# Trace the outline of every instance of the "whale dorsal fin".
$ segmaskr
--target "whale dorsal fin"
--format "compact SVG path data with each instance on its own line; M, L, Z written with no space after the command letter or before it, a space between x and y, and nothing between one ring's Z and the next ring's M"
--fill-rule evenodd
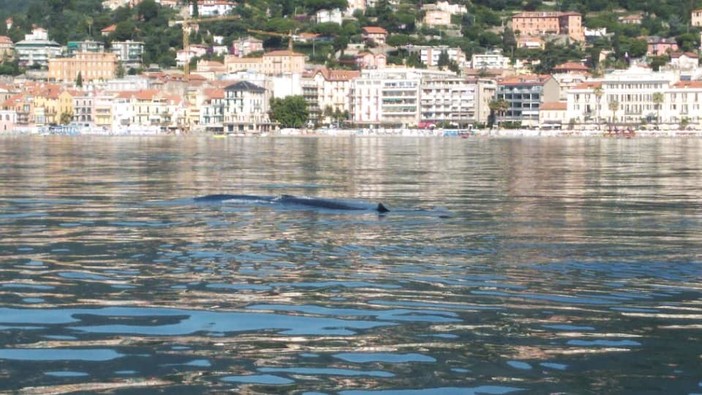
M385 207L382 203L378 203L378 205L376 209L379 213L385 213L391 211Z

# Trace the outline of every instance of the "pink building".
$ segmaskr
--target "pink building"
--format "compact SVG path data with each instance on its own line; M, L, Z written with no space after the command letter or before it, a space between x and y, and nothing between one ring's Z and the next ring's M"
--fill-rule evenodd
M566 35L573 40L578 41L584 41L584 34L582 24L582 17L580 13L574 12L524 12L517 14L512 17L512 29L522 35L527 35L534 36L551 34L556 35Z
M663 38L655 36L647 37L647 55L655 56L664 55L678 50L678 46L676 40L671 38Z
M13 131L17 122L17 113L13 110L0 110L0 133L5 133Z

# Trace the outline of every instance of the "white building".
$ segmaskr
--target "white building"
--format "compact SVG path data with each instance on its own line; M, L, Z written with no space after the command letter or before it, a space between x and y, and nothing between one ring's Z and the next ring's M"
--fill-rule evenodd
M20 63L26 66L39 65L44 67L48 66L49 60L50 59L60 56L62 52L61 46L55 41L48 40L48 34L46 30L39 28L35 28L31 34L25 35L25 40L20 41L15 44L15 50L18 56Z
M421 84L420 99L420 127L449 126L458 127L465 127L476 123L479 90L477 80L458 77L451 75L444 76L434 76L423 80Z
M408 45L406 48L409 53L417 53L422 63L429 67L438 67L439 59L443 51L448 55L449 61L454 61L460 68L466 65L466 57L464 52L459 48L452 48L445 45L431 46L422 46Z
M510 57L503 56L501 52L490 52L492 53L478 54L473 54L471 60L471 67L475 69L504 69L509 68L510 64Z
M545 102L540 105L539 112L539 129L562 129L568 123L567 114L567 102Z
M229 14L234 8L235 4L230 2L226 0L198 0L198 12L200 17L220 16ZM190 3L189 8L191 17L194 13L194 5Z
M353 80L351 91L351 99L352 119L354 123L362 125L374 125L416 127L420 120L420 89L423 78L455 76L453 73L409 68L386 68L373 70L362 70L360 77Z
M656 111L656 115L661 123L668 123L677 124L684 121L691 127L698 129L702 126L702 112L700 111L702 107L702 81L679 81L672 86L665 92L664 99L664 103Z
M345 15L348 16L352 16L354 12L354 11L358 10L364 12L366 8L367 4L366 5L366 0L348 0L348 7L346 8Z
M340 25L342 24L342 20L343 16L341 10L337 8L338 9L328 10L322 9L316 12L315 19L317 23L334 23Z
M351 101L351 93L354 80L360 76L360 71L328 69L323 67L306 74L303 83L303 95L310 106L317 113L315 121L332 122L329 118L329 114L339 113L343 114L352 112Z
M454 15L461 15L467 13L467 9L465 5L455 4L451 4L447 1L438 1L436 4L436 8L440 10L446 11Z
M223 121L225 131L229 133L256 134L270 130L272 126L268 116L270 96L266 89L252 83L244 81L240 81L232 84L224 88L224 114Z
M604 76L600 81L588 81L570 90L567 95L567 118L577 123L590 123L605 122L619 124L639 124L643 121L655 121L660 112L654 100L655 93L663 93L663 98L678 79L675 73L669 72L655 72L645 68L633 67L626 70L617 70ZM679 107L675 111L682 111Z
M114 79L105 81L102 85L103 89L110 92L131 91L146 90L149 86L149 80L141 76L125 76L124 78Z

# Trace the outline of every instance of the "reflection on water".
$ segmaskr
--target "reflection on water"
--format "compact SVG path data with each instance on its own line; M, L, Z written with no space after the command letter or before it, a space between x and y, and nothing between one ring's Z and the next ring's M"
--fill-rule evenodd
M196 392L231 390L265 393L415 394L594 393L690 393L702 391L702 297L702 140L609 140L589 139L497 140L346 138L232 139L224 140L164 138L4 138L0 143L0 390L54 393L154 389ZM311 210L277 210L257 204L195 204L191 198L212 193L292 194L382 202L393 211L384 216L367 211L352 215ZM455 214L449 218L421 214L437 207Z

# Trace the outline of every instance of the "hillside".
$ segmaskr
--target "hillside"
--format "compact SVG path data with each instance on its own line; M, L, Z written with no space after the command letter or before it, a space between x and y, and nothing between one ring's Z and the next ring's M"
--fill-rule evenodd
M379 0L375 7L353 13L356 19L345 19L341 25L331 23L315 24L313 16L317 10L346 6L347 0L251 0L237 3L232 13L241 16L239 20L201 23L200 31L191 33L190 43L212 44L214 36L224 37L224 45L230 45L236 39L250 34L248 29L279 33L278 37L271 35L259 35L267 49L286 47L287 41L284 35L292 31L317 33L325 39L315 43L295 43L295 50L306 53L311 63L321 63L336 67L343 67L343 52L349 43L361 43L361 27L375 25L383 27L390 33L387 44L398 49L389 54L388 61L392 63L422 66L416 58L402 49L406 45L447 45L460 48L468 55L498 48L514 57L539 63L536 71L547 72L558 62L591 58L595 67L601 51L612 51L610 66L623 66L627 57L637 57L646 54L646 36L674 37L683 50L693 50L699 47L699 34L689 26L690 10L698 5L685 0L619 0L615 2L604 0L560 0L556 1L528 0L455 0L451 2L466 5L468 14L452 16L452 28L430 28L420 24L425 12L420 8L434 0L402 0L394 6L387 0ZM34 0L30 1L0 0L0 15L13 17L15 24L9 31L0 23L0 32L19 42L34 24L47 28L52 39L64 45L68 41L89 39L103 41L108 48L112 40L137 40L145 42L144 64L156 63L166 67L175 66L175 53L183 44L182 26L168 22L179 18L175 10L160 6L153 0L144 0L134 8L123 7L113 11L103 10L101 0ZM606 28L608 35L586 46L567 42L548 42L546 50L529 50L517 48L518 33L510 29L510 15L522 10L555 11L576 11L582 13L584 25L590 28ZM630 15L641 15L640 24L625 24L619 18ZM101 35L102 28L115 24L116 32L106 38Z

